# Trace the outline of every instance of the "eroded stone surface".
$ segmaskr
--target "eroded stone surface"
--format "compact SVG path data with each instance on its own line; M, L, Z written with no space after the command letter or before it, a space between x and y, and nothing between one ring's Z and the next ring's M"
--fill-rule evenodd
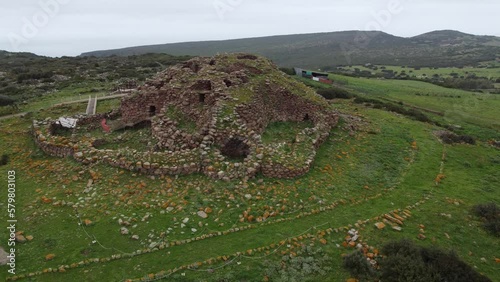
M103 118L119 118L124 127L147 122L151 127L154 150L145 152L96 149L97 144L108 141L95 139L76 142L71 142L53 134L54 123L49 121L33 122L33 132L36 143L48 154L61 157L73 156L76 160L86 164L100 162L149 175L173 175L202 173L213 178L224 180L253 177L260 172L265 176L279 178L294 178L308 172L314 160L317 148L326 140L332 127L337 124L338 117L325 100L311 89L282 73L270 60L249 54L227 54L206 58L195 58L185 63L174 66L160 73L123 99L119 110L110 113L87 117L78 121L78 125L87 124L99 126ZM313 127L306 128L287 144L262 144L261 135L271 122L300 122L306 120L312 122Z

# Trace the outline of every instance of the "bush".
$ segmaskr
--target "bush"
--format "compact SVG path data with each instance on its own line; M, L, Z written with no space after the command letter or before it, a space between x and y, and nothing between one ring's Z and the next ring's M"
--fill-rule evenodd
M293 68L282 67L278 69L280 70L286 74L290 75L294 75L296 74L294 68Z
M443 131L437 133L438 137L446 144L463 143L474 145L475 145L476 141L475 140L472 136L466 135L458 135L451 132Z
M413 109L409 109L411 110L406 111L405 115L414 117L417 120L423 122L431 122L431 120L424 114L421 111Z
M5 154L3 154L0 158L0 166L4 166L8 164L9 162L9 156Z
M384 103L378 100L367 98L357 96L354 100L353 102L357 104L370 103L372 103L374 105L383 105Z
M380 279L385 282L414 281L444 281L467 282L472 281L485 282L491 280L475 271L474 269L459 259L457 255L453 252L449 252L434 248L427 248L421 247L408 240L387 243L382 249L382 253L387 257L380 261L380 266L381 270Z
M336 98L343 99L348 99L352 98L352 96L347 90L340 88L336 87L332 87L332 88L321 89L317 91L318 94L322 96L326 99L328 100Z
M354 277L358 279L364 278L367 279L375 274L375 271L364 256L362 252L358 250L351 253L343 258L343 267Z
M477 216L481 217L484 222L482 227L487 230L496 236L500 236L500 208L497 204L493 203L487 203L485 204L479 204L473 207L473 211Z
M264 274L272 281L304 281L318 275L325 275L331 268L327 266L332 260L320 249L314 249L309 246L303 246L301 250L297 252L297 256L293 257L286 255L282 256L281 260L277 262L271 261L266 261L265 264L267 267Z
M359 104L366 104L370 103L373 108L379 109L384 108L389 111L401 114L415 119L422 122L433 122L430 118L420 111L415 109L409 109L407 110L403 107L401 102L397 102L399 104L385 103L378 100L367 98L357 96L354 100L354 103Z
M15 100L9 97L4 95L0 95L0 106L4 106L13 105L15 102Z

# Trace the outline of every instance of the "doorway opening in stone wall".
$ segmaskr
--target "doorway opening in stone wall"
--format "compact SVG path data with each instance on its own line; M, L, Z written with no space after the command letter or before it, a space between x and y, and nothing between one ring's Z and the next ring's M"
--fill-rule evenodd
M156 115L156 107L154 106L150 106L149 109L149 116L152 117Z
M303 121L309 121L310 119L310 118L309 114L305 114L304 119L303 117Z
M202 104L206 103L205 102L205 94L201 93L197 95L199 96L199 102Z
M221 149L221 154L231 159L238 160L242 160L246 158L250 153L250 149L249 145L245 142L246 140L242 137L232 137L234 138L230 138L226 141Z

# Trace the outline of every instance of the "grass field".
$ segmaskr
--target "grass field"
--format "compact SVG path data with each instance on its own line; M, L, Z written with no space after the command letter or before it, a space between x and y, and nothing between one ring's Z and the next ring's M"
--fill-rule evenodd
M445 77L451 77L451 73L457 74L458 77L464 76L465 77L474 74L478 77L485 77L489 79L495 79L500 78L500 67L498 66L490 68L467 67L461 68L446 67L438 68L432 68L424 67L417 69L409 67L395 66L384 66L386 70L391 70L400 74L404 71L407 75L411 77L420 78L431 77L436 74ZM357 68L361 71L369 71L373 73L379 73L382 71L381 66L376 66L380 69L374 70L364 66L347 66L349 67L342 67L347 70L353 71Z
M320 266L326 273L302 271L306 281L346 281L350 276L342 267L342 256L354 250L342 245L348 229L356 228L361 236L361 241L377 249L390 240L409 238L421 245L455 250L460 258L495 281L500 280L500 269L494 259L500 257L500 240L480 228L481 221L472 215L471 209L475 204L487 202L500 203L500 156L498 150L484 142L473 145L444 145L432 134L438 127L406 118L397 114L353 104L351 100L334 100L333 104L342 113L354 115L362 120L353 136L343 129L346 125L343 121L319 150L312 171L303 177L291 180L268 179L261 176L248 181L221 182L199 175L176 177L151 178L100 164L84 166L72 160L48 157L35 147L29 132L30 118L17 118L0 121L0 151L10 156L10 164L0 167L0 175L6 176L9 170L16 170L16 210L17 228L34 239L17 245L16 270L18 275L34 275L24 281L118 281L163 278L167 281L273 281L278 279L270 269L271 265L280 264L284 256L296 257L303 245L321 249L320 253L331 259ZM482 129L485 139L498 132L498 98L442 88L421 82L347 78L347 87L361 95L392 99L441 112L450 123ZM410 209L412 214L405 221L400 232L387 227L381 231L373 227L382 215L398 209ZM87 106L83 103L62 106L33 113L35 119L80 112ZM268 132L267 140L290 139L283 131L293 130L286 124L275 124ZM117 99L99 103L98 112L104 112L117 105ZM8 231L3 228L0 232L0 246L6 248ZM0 208L6 210L6 192L0 195ZM425 225L425 240L417 240L421 226ZM202 209L208 213L208 218L202 219L195 214ZM242 220L244 214L252 215L256 219L250 222ZM7 267L2 265L0 278L6 277ZM0 221L7 222L7 213L2 212ZM319 255L308 254L313 260L319 262ZM128 234L122 236L120 228L127 228ZM141 138L131 134L130 139ZM55 256L47 261L47 255Z
M407 80L391 80L360 78L355 78L338 75L330 75L333 80L340 80L348 84L344 86L358 94L372 97L385 99L391 101L402 102L409 105L438 112L444 116L441 118L445 124L458 125L463 127L471 132L478 137L486 139L499 139L500 121L498 118L500 105L500 95L479 93L446 88L423 82Z

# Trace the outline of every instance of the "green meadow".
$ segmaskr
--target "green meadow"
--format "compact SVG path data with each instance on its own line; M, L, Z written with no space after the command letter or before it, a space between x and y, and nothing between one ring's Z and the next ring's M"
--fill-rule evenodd
M228 182L218 181L199 175L172 177L150 177L100 164L85 166L73 160L49 157L34 145L30 132L31 120L85 112L86 103L64 105L34 111L31 117L17 117L0 121L0 152L9 156L9 163L0 167L0 174L4 179L11 170L16 170L16 209L17 229L33 239L16 245L16 276L1 276L24 281L151 281L158 278L167 281L277 281L289 278L275 270L284 266L304 281L345 281L352 277L342 266L343 257L356 249L344 243L348 230L354 228L359 232L359 242L370 252L377 253L386 242L407 238L422 246L454 250L459 258L495 282L499 280L500 239L481 228L482 221L471 213L475 204L491 202L500 203L500 153L488 141L498 139L500 96L449 89L418 81L364 79L332 75L332 79L346 82L343 87L358 95L394 102L435 112L425 112L435 120L460 127L462 131L477 138L476 145L444 144L433 134L442 128L381 109L377 109L348 100L330 100L331 105L341 114L341 121L318 151L312 170L305 176L290 180L265 178L259 175L254 179ZM288 140L307 124L291 125L285 123L272 125L265 133L264 140ZM403 215L405 209L408 213L399 231L388 225L383 229L376 228L375 223L383 221L383 215L393 212ZM138 146L148 140L147 133L137 132L112 133ZM119 105L119 99L98 102L98 112L106 112ZM7 222L7 193L0 195L0 221ZM0 246L7 248L8 231L3 228L0 232ZM43 105L36 102L25 107L33 110ZM206 211L208 218L200 218L197 211ZM0 273L7 274L7 266L1 266ZM252 215L256 220L248 221L244 215ZM294 258L303 258L307 263L298 263Z

